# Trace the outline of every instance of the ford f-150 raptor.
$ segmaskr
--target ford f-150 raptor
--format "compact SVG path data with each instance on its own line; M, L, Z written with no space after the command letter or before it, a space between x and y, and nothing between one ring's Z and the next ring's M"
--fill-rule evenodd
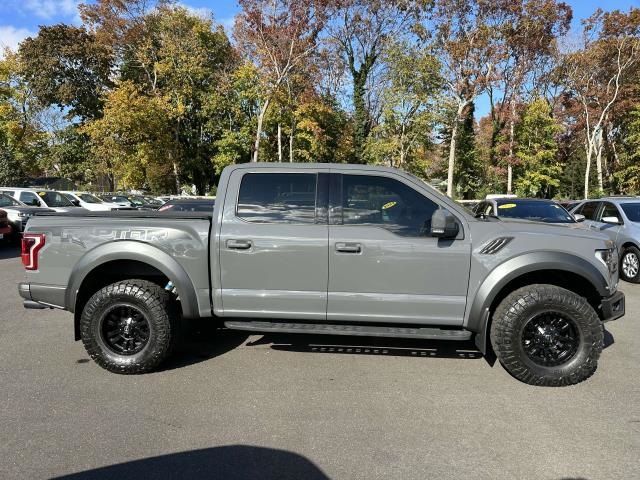
M555 386L579 383L594 373L603 347L603 323L625 315L624 293L618 291L618 253L610 239L576 225L553 225L484 215L478 218L416 177L394 169L359 165L250 163L226 168L220 178L217 200L210 213L88 212L37 215L28 224L21 249L27 280L18 286L26 308L58 307L74 313L75 337L82 340L89 355L101 366L116 373L144 373L157 367L170 353L183 320L205 316L230 328L252 332L288 332L474 341L483 354L495 353L508 372L525 383Z

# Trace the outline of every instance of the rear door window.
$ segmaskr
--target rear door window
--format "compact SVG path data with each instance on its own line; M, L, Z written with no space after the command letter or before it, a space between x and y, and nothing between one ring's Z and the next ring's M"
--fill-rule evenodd
M313 173L248 173L243 176L240 187L238 199L237 212L238 217L250 222L261 223L315 224L316 195L317 175Z

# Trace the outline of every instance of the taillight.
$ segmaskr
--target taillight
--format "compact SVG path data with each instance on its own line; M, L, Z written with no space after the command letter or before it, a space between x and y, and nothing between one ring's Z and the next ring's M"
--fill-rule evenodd
M38 270L38 256L39 252L45 244L45 234L25 233L22 238L21 247L21 260L26 270Z

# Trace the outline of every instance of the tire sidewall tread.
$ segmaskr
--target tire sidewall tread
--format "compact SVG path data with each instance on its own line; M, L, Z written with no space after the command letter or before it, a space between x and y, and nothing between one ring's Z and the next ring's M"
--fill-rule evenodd
M84 307L80 321L80 334L87 353L101 367L114 373L127 374L145 373L154 370L169 356L175 346L177 338L177 325L178 313L171 295L157 284L142 279L132 279L115 283L102 288L91 297ZM105 347L100 338L100 319L105 311L116 302L129 303L140 309L145 315L150 327L150 335L147 345L139 352L130 356L118 354Z
M562 386L576 384L589 378L597 369L597 362L603 347L604 334L602 324L596 312L584 298L571 291L553 285L533 284L514 291L501 302L494 312L490 333L491 341L495 352L501 363L511 375L527 384L550 386ZM580 344L577 351L569 361L562 365L546 367L536 364L528 358L522 346L521 338L523 329L530 318L546 311L557 311L571 317L580 336Z

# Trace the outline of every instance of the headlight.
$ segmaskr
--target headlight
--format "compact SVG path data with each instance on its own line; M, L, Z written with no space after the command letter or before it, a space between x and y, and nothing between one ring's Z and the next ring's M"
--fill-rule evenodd
M29 216L29 214L21 212L19 212L18 215L18 217L24 218Z
M602 262L607 268L610 274L612 275L616 273L618 268L618 256L617 249L615 247L608 249L596 250L595 252L596 258Z

